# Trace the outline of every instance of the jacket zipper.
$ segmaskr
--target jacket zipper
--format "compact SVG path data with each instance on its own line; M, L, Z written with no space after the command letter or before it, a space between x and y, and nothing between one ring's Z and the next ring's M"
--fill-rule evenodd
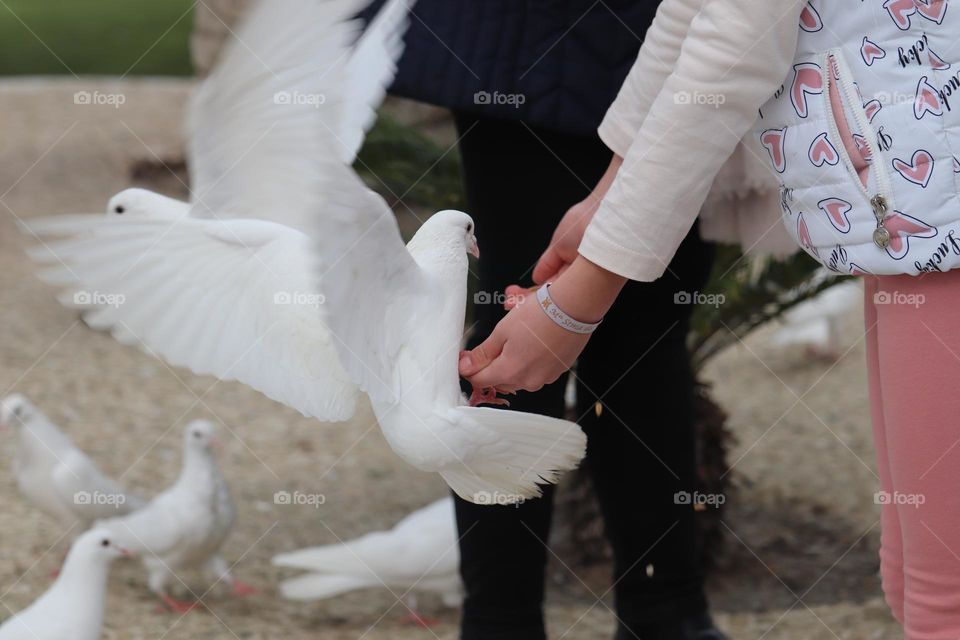
M835 63L839 78L837 86L842 97L850 108L857 129L864 138L871 157L870 170L876 174L878 193L871 193L860 179L844 145L842 156L847 167L859 188L870 205L876 220L876 227L873 234L873 241L878 247L885 249L889 246L891 237L883 222L894 208L890 178L880 150L876 144L877 136L862 106L862 102L850 77L849 71L839 49L834 49L826 52L824 68L824 90L831 136L842 144L829 96L829 83L834 81L833 68Z

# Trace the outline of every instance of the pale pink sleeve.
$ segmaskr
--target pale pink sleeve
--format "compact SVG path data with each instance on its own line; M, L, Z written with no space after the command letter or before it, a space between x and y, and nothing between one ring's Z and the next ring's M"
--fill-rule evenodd
M599 138L618 155L624 157L650 108L672 70L680 54L680 49L693 18L699 10L702 0L666 0L660 4L655 20L647 31L644 40L644 44L636 61L598 129Z
M699 213L717 173L755 121L760 106L779 88L788 74L795 53L800 13L806 4L792 0L708 0L693 19L674 67L657 95L625 155L621 169L584 236L579 249L581 255L604 268L634 280L653 281L661 276Z

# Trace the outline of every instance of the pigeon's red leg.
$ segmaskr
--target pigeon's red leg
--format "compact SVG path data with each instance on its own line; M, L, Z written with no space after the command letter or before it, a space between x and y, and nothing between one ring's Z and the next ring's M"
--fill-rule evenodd
M257 593L257 589L239 580L234 580L232 583L231 588L233 595L237 597L245 597Z
M193 602L179 601L168 595L162 595L161 599L164 605L170 610L177 613L185 614L202 605L201 602L197 601Z
M415 610L411 610L409 614L401 618L401 623L404 624L417 626L428 629L439 624L440 620L428 617Z
M481 404L485 404L509 406L510 404L508 400L497 397L497 392L495 388L479 389L474 388L469 401L470 406L477 406Z

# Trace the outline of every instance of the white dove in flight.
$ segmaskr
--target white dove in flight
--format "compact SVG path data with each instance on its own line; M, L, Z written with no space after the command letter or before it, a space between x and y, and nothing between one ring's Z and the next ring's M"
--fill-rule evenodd
M40 277L68 289L60 301L84 308L86 323L196 372L243 382L274 399L324 421L348 420L366 393L390 446L419 470L440 473L458 495L473 502L513 502L541 494L539 484L557 481L559 474L576 466L585 452L585 436L576 424L538 415L462 405L457 364L465 316L468 252L478 253L473 221L464 213L446 210L430 217L405 247L388 203L365 186L349 165L395 71L408 11L406 0L390 0L359 39L355 14L365 3L360 0L278 0L257 5L217 68L197 91L191 103L189 156L195 196L189 205L172 203L141 190L116 196L107 217L71 216L28 222L29 233L73 237L34 249L33 258L55 266Z

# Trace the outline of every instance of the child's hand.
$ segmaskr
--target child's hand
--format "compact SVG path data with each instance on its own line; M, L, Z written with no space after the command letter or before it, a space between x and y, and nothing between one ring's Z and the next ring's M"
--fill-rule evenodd
M462 352L459 363L460 374L479 390L493 389L507 393L519 390L535 391L559 378L575 361L589 340L589 335L574 333L557 325L540 307L535 296L528 295L501 320L487 340L471 351ZM581 257L575 260L550 288L550 294L557 306L578 321L590 323L600 320L615 300L626 280L593 264Z

